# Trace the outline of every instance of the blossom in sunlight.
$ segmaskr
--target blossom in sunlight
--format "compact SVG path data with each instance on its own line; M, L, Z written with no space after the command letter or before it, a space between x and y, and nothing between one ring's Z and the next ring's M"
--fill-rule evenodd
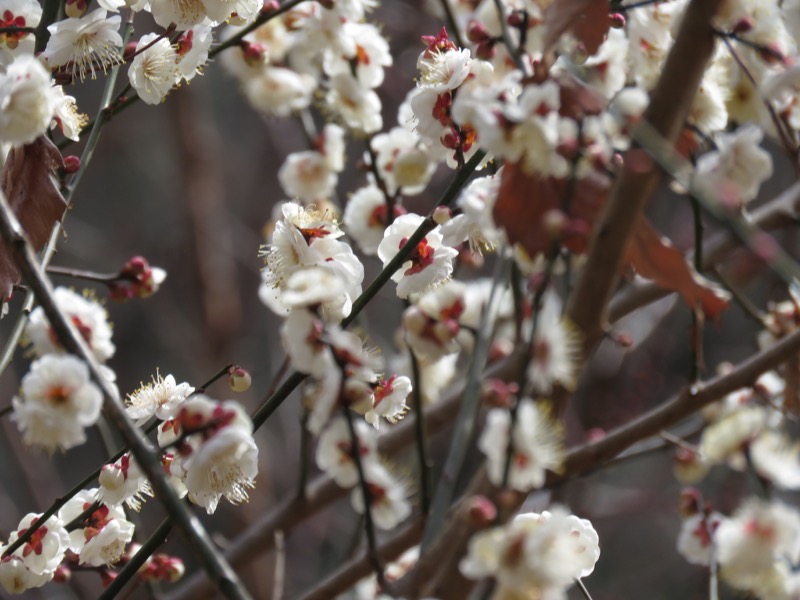
M74 97L64 93L62 86L53 86L53 93L55 106L51 129L58 127L64 136L74 141L78 141L82 130L88 125L89 121L88 115L78 112L76 101Z
M337 416L331 420L320 436L316 453L316 464L323 471L331 476L340 487L350 488L358 483L358 469L352 458L352 438L345 417ZM358 451L362 465L378 459L377 450L377 439L374 430L361 421L355 421L354 425L358 442Z
M758 474L779 488L787 490L800 490L800 443L792 439L784 433L772 430L766 430L757 437L750 445L749 450L753 466Z
M0 141L15 144L24 144L32 142L47 131L58 107L58 95L52 86L51 76L39 60L30 55L22 55L15 58L0 76Z
M370 509L374 523L380 529L389 530L394 528L407 518L411 513L411 505L407 498L408 492L405 485L391 474L387 468L378 462L370 462L364 465L364 474L369 492ZM364 514L364 496L361 486L356 486L351 493L351 503L358 514Z
M351 238L355 241L362 252L367 255L375 255L384 235L388 222L387 215L388 209L384 193L375 184L370 184L355 191L346 204L343 216L343 224ZM404 214L404 210L397 203L394 208L394 217Z
M159 420L168 420L176 416L181 404L194 392L194 387L185 382L178 384L172 374L162 377L158 372L149 384L141 384L139 388L126 398L126 411L129 417L134 420L138 426L142 425L150 418L155 415Z
M258 449L253 439L253 424L239 403L232 401L218 402L202 395L195 395L182 404L176 420L180 427L180 435L187 436L178 449L182 457L181 466L183 481L188 491L188 497L192 502L205 508L208 514L214 513L220 500L223 496L234 505L249 501L248 490L254 488L254 481L258 471Z
M207 25L197 25L183 32L176 44L176 52L178 56L178 70L182 80L191 81L198 74L202 73L202 68L208 61L208 53L213 40L213 33L211 27Z
M112 356L116 349L111 339L112 332L105 309L93 298L78 294L68 288L57 287L53 295L58 307L73 324L86 342L98 361L104 362ZM32 347L34 353L39 356L51 353L62 353L63 350L42 308L38 307L32 311L24 332L25 339Z
M98 479L99 487L99 499L104 503L110 506L118 506L123 503L133 510L139 511L144 496L153 496L153 491L147 479L129 452L113 463L105 464L102 468Z
M344 167L344 130L336 124L328 124L324 129L318 140L318 150L311 150L289 154L278 172L278 178L285 192L307 202L313 202L327 199L333 193L338 179L337 175Z
M454 258L458 255L457 251L443 244L441 234L437 228L430 232L419 242L414 250L398 271L393 274L392 278L397 284L397 296L406 299L410 294L423 292L445 281L452 275ZM414 214L407 214L398 217L386 231L377 252L385 267L406 243L419 226L423 223L424 217Z
M551 512L519 514L508 524L477 533L470 539L467 555L459 565L462 574L471 579L495 578L497 585L492 598L496 600L508 598L529 598L533 599L562 598L575 579L586 577L592 573L600 554L598 535L589 521L567 513L562 507L555 507Z
M486 425L478 442L479 449L487 456L488 461L487 468L490 481L496 486L502 486L507 462L509 462L508 486L519 491L527 491L543 486L547 470L558 472L562 467L565 456L563 432L560 426L551 416L548 405L528 399L521 399L517 411L516 419L510 441L511 416L507 409L493 409L488 412ZM511 444L511 451L509 456L509 444Z
M417 134L403 127L394 127L389 132L376 135L369 141L376 157L375 166L390 196L401 190L404 196L416 195L422 192L427 185L436 167L436 162L432 158Z
M58 448L64 450L83 443L86 439L85 428L95 423L99 416L102 403L102 394L96 385L90 381L88 368L83 361L70 355L46 355L32 363L29 372L23 377L19 396L15 396L12 401L14 411L12 417L22 432L25 444L40 446L50 452Z
M97 66L105 73L109 67L121 62L120 49L122 45L122 39L119 33L121 18L118 14L107 18L107 11L103 8L98 8L80 18L69 18L58 21L47 28L51 35L43 54L50 67L65 67L71 65L70 69L73 79L79 78L82 82L86 77L88 72L95 80Z
M456 206L461 209L461 213L453 217L441 226L444 244L453 247L468 241L470 250L477 253L493 250L496 244L503 240L503 234L496 226L492 217L492 212L500 185L500 173L493 176L477 178L472 181L461 192L456 201Z
M126 548L133 538L134 524L126 520L124 510L120 507L111 507L101 503L98 508L91 513L69 533L69 549L79 556L79 563L94 566L108 566L116 564L124 557ZM71 498L59 511L59 517L66 523L71 522L99 500L98 490L95 488L90 490L83 490Z
M145 103L154 105L162 102L166 96L179 81L181 76L178 65L179 57L175 48L170 43L168 39L160 38L158 34L153 33L143 36L138 42L136 50L141 52L134 57L128 72L130 84Z

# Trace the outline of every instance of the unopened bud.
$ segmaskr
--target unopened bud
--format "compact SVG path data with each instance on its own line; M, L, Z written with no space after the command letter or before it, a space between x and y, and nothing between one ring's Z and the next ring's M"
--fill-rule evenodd
M85 0L67 0L64 9L67 16L71 18L78 18L82 17L85 13L87 8L87 4Z
M495 43L493 39L489 39L479 43L476 49L476 57L482 60L488 61L494 58L496 54Z
M80 168L81 164L81 161L79 157L75 155L69 155L64 157L64 172L68 174L72 174L77 172Z
M162 580L169 583L173 583L181 579L185 573L185 566L182 560L176 557L165 557L160 566L159 571Z
M625 27L626 21L625 16L621 13L614 13L609 16L609 27L616 29L621 29Z
M625 348L629 348L633 346L634 342L633 337L629 333L625 332L618 332L614 337L614 341L621 346Z
M265 14L272 12L280 8L280 2L277 0L264 0L261 10L262 13Z
M509 26L518 28L524 25L526 20L526 16L524 12L519 10L515 10L508 15L506 21Z
M452 212L450 208L446 206L437 206L434 210L432 215L433 221L439 225L442 225L447 222L452 218Z
M460 137L456 131L451 129L451 131L442 136L441 141L442 145L447 148L455 150L459 148L460 144Z
M101 583L104 588L109 586L116 578L119 574L117 572L105 570L100 571Z
M467 38L474 43L480 43L490 38L490 34L486 28L481 22L471 18L467 26Z
M497 517L497 508L493 502L485 496L481 495L477 495L471 497L466 500L466 510L469 522L472 527L476 529L483 529L493 524Z
M752 30L754 26L754 22L749 16L745 16L735 23L731 31L735 34L743 34L748 32Z
M606 437L606 431L602 428L597 427L589 429L586 433L586 441L592 443L601 440Z
M481 400L484 405L493 408L510 408L519 388L516 383L507 383L499 379L491 378L482 382L481 396Z
M777 44L772 42L759 49L759 56L768 64L782 64L786 62L786 57Z
M508 357L510 356L514 349L512 340L501 338L493 341L489 348L488 361L490 364Z
M268 58L267 48L261 44L243 40L240 45L245 63L249 66L256 66L264 64Z
M251 376L248 371L237 365L230 367L228 371L227 382L230 389L235 392L243 392L248 390L251 386L252 381Z
M53 581L57 583L65 583L71 580L72 571L68 567L61 563L56 569L53 576Z

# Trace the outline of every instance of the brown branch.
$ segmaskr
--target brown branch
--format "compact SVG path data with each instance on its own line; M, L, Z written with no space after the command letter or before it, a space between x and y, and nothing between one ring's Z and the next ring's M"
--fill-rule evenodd
M692 415L705 406L736 390L753 384L759 375L780 365L800 351L800 330L797 330L771 347L745 360L728 373L705 382L689 386L665 402L614 430L598 441L584 444L570 450L562 474L550 474L544 487L551 487L566 480L598 469L641 440L659 435L665 429ZM450 540L447 553L454 558L443 562L440 548L433 547L421 557L417 568L398 582L397 590L402 593L410 589L416 591L414 584L417 570L425 574L418 579L429 584L419 589L422 593L445 599L453 597L448 592L461 577L457 567L459 558L464 555L468 539L464 539L465 523L458 513L454 512L443 529L441 539ZM502 504L512 514L519 510L527 495L505 490ZM478 480L473 483L475 488L482 491L490 488L484 471ZM439 572L433 578L427 570L432 566ZM455 540L461 541L460 548L455 548Z
M748 217L752 225L764 231L771 231L797 223L800 215L800 182L794 184L779 195L753 211ZM637 309L673 293L648 282L629 286L612 300L609 309L609 321L613 323ZM739 246L738 238L729 230L718 235L705 244L703 248L703 265L706 270L712 268L725 258L731 251Z
M662 177L660 169L651 168L643 172L631 165L634 161L626 161L604 208L590 245L587 261L569 303L568 316L584 335L584 353L588 355L602 336L604 326L606 306L614 289L625 258L626 252L645 205ZM661 75L643 119L670 143L674 143L682 129L708 61L714 52L715 38L710 22L722 0L694 0L688 5L674 44L667 58ZM628 153L640 151L635 148Z

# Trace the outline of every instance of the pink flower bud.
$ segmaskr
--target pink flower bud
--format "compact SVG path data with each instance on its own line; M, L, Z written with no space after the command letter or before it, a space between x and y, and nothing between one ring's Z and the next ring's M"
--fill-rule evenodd
M466 499L466 509L470 525L476 529L483 529L493 524L497 517L497 508L493 502L485 496L481 495L477 495Z
M483 42L490 38L490 35L484 24L472 18L467 25L467 37L471 42L476 43Z
M447 222L452 218L452 211L446 206L439 206L434 209L432 217L435 223L442 225Z
M626 21L625 16L621 13L614 13L609 16L609 27L616 29L621 29L625 27Z
M476 49L476 57L482 60L490 60L494 57L496 53L495 44L494 40L489 39L479 43Z
M80 168L81 162L79 157L74 155L69 155L64 157L64 172L68 174L72 174L77 172Z

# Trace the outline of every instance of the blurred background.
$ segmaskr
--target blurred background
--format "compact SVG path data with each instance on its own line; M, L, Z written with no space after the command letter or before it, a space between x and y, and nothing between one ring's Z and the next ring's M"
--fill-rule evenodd
M252 389L234 395L222 380L207 391L212 398L238 398L251 413L266 397L284 357L279 340L280 320L258 301L260 247L275 204L285 199L276 173L287 153L307 149L308 141L300 120L263 117L252 111L220 64L209 64L203 75L171 94L160 107L138 103L113 118L105 128L93 162L74 198L53 265L114 273L133 255L141 255L169 272L162 289L150 299L106 304L114 327L115 356L109 361L123 395L131 392L159 371L198 386L229 362L240 364L253 374ZM601 557L594 574L585 582L595 600L707 598L707 572L684 562L674 550L679 524L677 501L681 487L671 475L671 452L662 450L531 496L527 507L540 512L550 501L565 504L577 515L591 520L601 536ZM686 306L671 297L624 320L618 328L631 333L636 344L628 350L606 341L581 380L568 421L571 441L582 441L592 428L610 429L668 398L688 381L691 359L688 345L691 316ZM107 454L96 431L91 433L89 443L53 457L25 449L14 424L6 418L0 422L0 531L4 539L26 512L39 512L103 461ZM236 508L223 501L212 518L198 511L222 548L295 490L300 461L300 409L296 393L273 416L256 436L260 451L260 470L250 503ZM287 535L285 598L296 597L345 560L363 541L363 526L344 498ZM436 33L443 22L414 0L390 0L377 9L372 20L382 24L395 60L380 90L385 128L395 124L397 107L414 83L420 35ZM755 351L754 326L735 305L717 323L706 326L706 377L723 361L737 362ZM785 289L743 250L724 265L731 276L757 306L785 298ZM650 218L683 250L693 247L691 212L687 201L664 188L651 203ZM366 311L371 340L390 359L402 304L389 285ZM702 490L725 512L752 486L746 477L719 470L702 484ZM24 598L95 598L101 588L95 573L77 573L69 583L26 592ZM258 555L241 574L255 598L269 598L273 585L274 554ZM341 199L364 183L365 175L358 165L365 142L348 140L348 165L337 190ZM0 381L0 406L8 405L30 363L21 350ZM135 520L138 540L143 541L164 516L157 501L148 501ZM442 167L426 192L412 200L411 207L427 211L447 184L451 173ZM762 189L762 199L771 198L793 180L781 152L775 151L776 176ZM103 80L75 89L81 111L95 113ZM173 532L164 550L185 559L189 575L198 568L179 535ZM137 586L127 598L158 597L168 589ZM18 298L0 326L0 340L5 340L19 306ZM434 460L442 461L446 448L447 432L434 443ZM366 284L379 271L380 262L365 258ZM84 283L57 276L54 283L83 289ZM792 232L782 240L796 250L796 237ZM474 275L490 276L492 260ZM73 145L65 153L80 154L81 145ZM398 464L414 464L400 454Z

